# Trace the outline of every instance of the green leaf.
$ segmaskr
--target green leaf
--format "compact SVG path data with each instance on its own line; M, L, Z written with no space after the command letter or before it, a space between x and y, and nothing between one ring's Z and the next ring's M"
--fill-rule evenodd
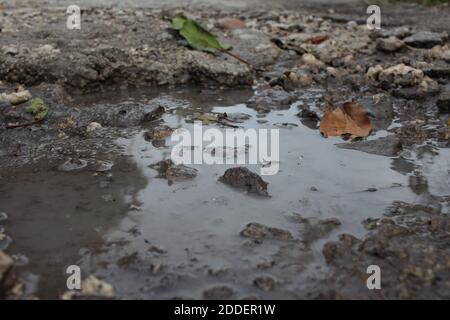
M178 30L180 35L185 38L191 47L197 50L213 53L220 51L228 50L232 47L228 45L223 45L217 40L215 36L208 31L195 21L188 19L184 17L177 17L172 19L172 27L177 30Z
M31 100L30 105L26 108L26 112L31 114L33 115L35 120L39 121L44 119L48 113L48 108L44 101L40 98L35 98Z

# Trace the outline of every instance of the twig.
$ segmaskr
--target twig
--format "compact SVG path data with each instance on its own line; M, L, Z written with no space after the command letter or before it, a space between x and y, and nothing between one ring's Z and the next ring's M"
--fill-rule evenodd
M227 54L241 62L249 66L251 69L256 70L256 67L250 63L238 56L234 54L229 51L225 50L221 51Z
M43 120L38 120L34 121L31 121L23 123L9 124L6 125L6 129L10 129L26 127L32 125L36 124L41 122Z

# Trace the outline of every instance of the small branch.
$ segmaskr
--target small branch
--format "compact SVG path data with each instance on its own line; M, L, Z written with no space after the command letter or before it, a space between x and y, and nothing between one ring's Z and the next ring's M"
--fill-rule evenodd
M229 51L225 50L221 51L227 54L241 62L249 66L251 69L256 70L256 67L250 63L238 56L234 54Z
M23 123L9 124L6 125L6 129L12 129L25 127L33 125L41 122L43 120L35 120L37 121L32 121Z

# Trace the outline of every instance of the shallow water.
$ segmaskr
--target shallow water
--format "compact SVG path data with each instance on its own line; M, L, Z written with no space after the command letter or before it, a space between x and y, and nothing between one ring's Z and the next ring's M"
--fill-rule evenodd
M157 172L148 166L169 156L174 143L166 138L166 147L155 147L144 139L144 128L130 137L116 140L121 152L97 156L115 163L110 172L96 172L88 169L72 172L62 172L43 162L5 174L0 189L1 195L0 208L11 216L5 227L14 240L8 251L24 254L30 262L19 269L36 288L38 297L55 298L65 291L66 267L73 264L81 265L83 278L92 273L114 285L120 296L139 298L205 297L202 291L217 285L226 285L233 289L233 298L257 297L268 298L300 298L314 292L314 286L327 272L321 253L323 243L337 238L337 234L348 233L361 237L366 233L361 221L370 217L379 217L396 200L412 203L433 203L433 195L446 195L449 184L449 150L440 150L439 155L412 156L408 159L396 159L337 148L334 144L343 142L340 138L323 139L318 130L303 125L297 116L300 104L294 104L287 110L272 111L263 118L268 123L257 123L256 111L244 105L251 92L245 91L222 92L182 90L110 99L116 103L126 100L144 102L156 96L174 110L162 117L167 126L193 129L183 116L197 110L248 114L252 118L239 124L242 128L271 129L278 122L298 125L280 129L280 171L275 175L263 177L269 184L270 199L259 198L231 188L217 181L229 165L188 165L200 171L193 180L171 183L157 177ZM334 217L341 221L341 226L309 247L300 241L302 229L295 219L296 214L306 217L327 218ZM290 231L297 240L291 241L266 240L255 244L238 234L248 222L256 222ZM427 187L419 192L409 187L409 177L415 168L420 168L428 182ZM265 292L253 285L253 281L258 275L269 275L277 281L273 291ZM320 92L306 92L303 100L312 105ZM86 105L109 98L94 97L83 101ZM259 165L248 165L251 170L259 172ZM371 139L388 134L381 131ZM205 128L222 128L213 124ZM376 188L376 192L368 192L368 188ZM173 98L184 103L173 103Z

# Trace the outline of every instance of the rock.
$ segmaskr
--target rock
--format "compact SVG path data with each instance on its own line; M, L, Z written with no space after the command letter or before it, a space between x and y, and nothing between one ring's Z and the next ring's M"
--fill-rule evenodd
M88 124L86 128L86 132L92 132L101 128L102 128L102 125L100 123L96 122L92 122Z
M325 64L321 61L317 59L314 55L307 53L305 54L303 54L302 59L303 64L307 67L311 69L311 70L318 71L325 68Z
M374 140L368 140L356 141L349 143L342 143L335 145L340 148L356 150L371 154L381 155L391 157L397 156L402 150L403 146L401 140L393 136L389 136L381 138Z
M226 286L216 286L218 287L213 287L204 291L203 294L203 298L205 299L212 300L229 299L233 296L234 292L230 287Z
M320 118L317 114L317 113L306 108L300 111L297 115L301 120L302 124L312 129L317 129Z
M156 140L160 140L164 139L172 134L173 130L173 129L168 126L164 125L160 125L162 126L157 126L151 129L144 133L144 138L149 141Z
M150 165L150 167L158 171L160 178L165 178L171 182L176 181L183 181L192 179L198 174L198 170L188 167L184 165L175 165L172 160L168 159L167 160L163 160L157 163Z
M301 233L301 239L304 244L308 245L317 240L327 235L336 228L340 226L341 222L336 218L332 218L320 219L312 217L308 218L305 218L298 214L294 214L291 219L295 222L301 225L300 235Z
M383 71L383 67L381 65L377 65L373 67L371 67L369 68L366 74L366 77L370 80L374 81L378 81L378 77L381 72Z
M273 110L280 110L289 109L290 106L296 99L295 95L288 92L279 87L275 87L273 88L264 90L256 93L253 97L249 99L247 103L248 107L252 108L256 110L261 113L267 113Z
M446 114L450 113L450 92L448 91L441 93L436 103L440 113L445 114Z
M0 102L7 102L13 105L20 104L25 102L31 99L32 97L31 93L27 90L23 90L25 89L15 92L8 94L4 93L0 94Z
M434 62L429 64L422 68L421 68L426 76L428 76L434 78L450 78L450 65L444 62L440 61L436 61Z
M377 32L374 32L375 37L384 37L382 38L396 37L400 39L402 39L411 35L412 33L411 28L404 26L400 26L402 27L398 27L391 29L382 29Z
M301 87L309 87L313 82L313 78L309 70L301 68L295 68L290 71L285 72L284 74L270 82L270 86L280 86L287 91L291 91L297 89Z
M275 281L272 277L268 276L263 276L261 277L257 277L253 282L255 286L262 290L267 292L272 291L275 285Z
M2 285L4 282L8 273L11 269L14 263L13 259L2 251L0 251L0 292L2 288Z
M368 112L370 120L371 120L374 130L383 130L388 129L391 124L394 117L393 100L389 94L381 93L375 95L363 97L359 102L362 107Z
M115 296L115 290L113 286L104 281L100 280L93 275L90 275L87 279L83 280L81 284L81 291L69 291L63 294L62 297L63 300L71 300L79 298L80 299L113 299Z
M399 64L394 66L393 66L383 70L379 73L378 78L379 81L384 81L390 83L397 84L403 86L413 86L421 83L424 77L423 71L418 69L413 68L404 64Z
M430 137L429 133L424 127L424 121L419 120L415 120L405 124L401 127L397 128L396 131L397 136L401 139L403 143L414 145L415 144L421 144Z
M258 223L253 222L246 225L245 227L240 233L241 236L250 238L255 239L272 239L286 241L294 239L292 235L289 231L277 228L271 227Z
M421 48L425 48L429 49L437 45L439 45L443 43L448 37L449 36L445 33L438 33L426 31L423 31L416 33L404 39L404 43L413 47Z
M388 38L378 38L376 41L376 48L379 50L389 52L395 52L401 49L404 45L403 41L395 37L390 37Z
M254 193L261 196L268 197L267 187L268 183L263 180L260 176L254 173L247 168L243 167L234 167L226 170L223 176L221 176L218 180L233 187L239 189L245 190L250 193Z
M240 19L232 18L223 18L218 21L218 25L223 29L237 29L244 28L245 26L245 22Z
M58 169L59 171L68 172L73 171L80 170L86 167L87 167L88 164L86 160L82 159L69 158L68 160L59 166L58 165Z
M161 117L165 112L165 108L161 106L158 106L157 108L145 114L143 118L142 122L151 122L160 119Z
M0 222L3 222L7 220L8 218L8 216L6 212L0 212Z

